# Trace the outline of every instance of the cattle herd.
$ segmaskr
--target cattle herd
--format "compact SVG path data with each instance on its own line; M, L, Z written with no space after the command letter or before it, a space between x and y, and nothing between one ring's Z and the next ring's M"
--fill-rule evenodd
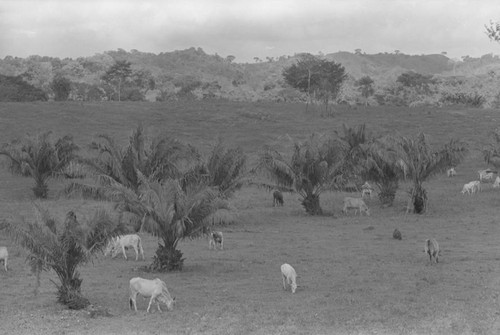
M156 302L158 311L161 311L160 303L166 304L168 310L172 310L175 303L175 297L172 298L164 281L157 278L153 280L145 279L138 277L130 279L129 286L130 290L129 307L137 312L136 299L137 295L150 298L149 304L146 311L149 313L152 303ZM142 245L141 238L136 234L130 234L117 237L110 240L104 253L106 257L109 253L113 259L121 251L125 259L127 259L126 251L129 247L134 249L137 261L140 253L144 261L144 251ZM345 197L343 201L343 207L342 212L347 215L349 210L354 208L354 215L364 213L369 217L370 211L363 199L367 197L371 199L374 189L367 181L361 187L361 198ZM495 179L493 183L494 188L500 187L500 178L497 171L488 169L478 171L478 179L465 184L462 189L461 193L471 195L481 191L481 183ZM289 285L292 293L295 293L297 288L297 274L294 268L288 263L281 264L281 271L284 291ZM431 263L438 263L440 251L439 244L435 238L425 239L424 246L424 251L429 257ZM213 231L208 234L209 245L209 249L218 249L223 250L224 242L223 232L219 231ZM283 206L284 202L282 192L276 189L273 193L273 206ZM0 245L0 261L3 261L5 271L8 271L8 251L6 247ZM393 238L401 241L402 237L400 230L395 229L393 233ZM457 175L455 168L451 167L446 173L448 177L453 177Z

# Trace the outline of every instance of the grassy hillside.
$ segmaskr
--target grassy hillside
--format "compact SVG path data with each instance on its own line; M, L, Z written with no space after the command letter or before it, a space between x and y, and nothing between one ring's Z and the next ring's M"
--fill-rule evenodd
M137 123L142 122L151 133L166 130L175 137L188 141L206 153L218 135L232 145L241 145L254 159L264 144L273 144L284 150L289 146L289 137L302 139L314 132L327 133L341 129L343 122L352 126L366 122L368 130L376 133L395 132L410 135L422 130L431 135L434 143L439 144L453 137L461 137L469 142L471 151L464 163L458 166L456 178L437 176L425 184L430 199L429 210L425 215L405 215L406 191L409 185L402 184L392 208L381 208L376 198L367 201L372 213L370 217L339 214L343 197L352 194L333 192L322 193L321 203L328 214L319 218L305 215L295 194L285 194L285 207L272 208L272 195L264 190L251 187L240 190L232 200L238 211L238 222L221 228L225 237L225 251L209 251L206 239L184 241L179 245L186 258L183 272L159 274L144 273L139 270L153 255L157 240L143 233L146 262L102 257L81 269L83 292L92 302L110 309L112 317L91 318L84 312L67 311L56 303L53 273L43 273L40 294L33 297L35 279L25 261L26 253L0 234L0 245L7 245L11 254L10 270L6 273L0 268L2 287L0 334L345 334L500 334L500 256L498 214L499 190L486 183L481 194L465 196L459 193L464 183L477 178L477 170L485 167L479 151L489 131L498 125L499 118L496 111L466 109L338 108L334 114L324 118L319 111L305 112L304 105L221 102L181 104L119 103L64 103L0 104L0 144L28 132L51 129L58 135L69 133L83 146L97 133L110 134L124 143ZM136 276L163 279L178 302L173 312L146 314L147 301L138 298L138 314L128 310L128 280ZM33 217L31 181L0 170L0 210L2 218ZM55 197L63 182L57 181L50 184L52 192L43 205L62 218L68 210L73 209L80 220L90 215L91 209L109 204ZM283 291L279 267L286 261L297 269L299 288L295 294ZM423 252L423 240L435 236L442 248L440 263L432 266ZM391 233L396 227L402 232L403 241L394 240Z

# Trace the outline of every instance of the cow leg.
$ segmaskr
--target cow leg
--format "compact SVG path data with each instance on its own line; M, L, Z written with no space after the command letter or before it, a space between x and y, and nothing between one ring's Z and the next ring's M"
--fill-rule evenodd
M4 261L4 266L6 272L7 270L7 258L5 258Z
M133 245L134 250L136 255L136 259L134 260L138 261L138 257L139 255L138 250L136 245Z
M149 302L147 310L147 313L149 313L150 309L152 303L155 298L155 297L156 296L152 295Z
M144 253L143 249L142 244L140 241L138 245L139 247L139 248L142 258L142 260L145 260Z
M137 293L130 295L130 299L131 303L129 307L130 307L131 310L132 308L132 304L133 306L135 311L137 312L136 300L137 294Z
M127 261L127 257L125 247L126 246L122 245L122 252L124 256L124 257Z
M282 274L283 285L283 289L286 290L286 279L285 275Z

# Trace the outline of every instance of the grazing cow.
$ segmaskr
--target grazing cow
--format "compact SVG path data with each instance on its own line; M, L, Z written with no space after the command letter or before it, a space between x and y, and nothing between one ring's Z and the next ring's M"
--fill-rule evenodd
M367 182L365 182L361 187L362 189L361 193L361 197L364 198L365 196L366 195L370 197L371 199L373 191L374 190L372 186Z
M452 177L456 176L457 172L456 174L456 171L454 167L451 167L451 168L447 170L447 175L448 177Z
M209 235L209 249L211 249L213 245L214 250L216 250L218 245L222 251L224 242L223 233L220 231L216 231L218 232L210 232Z
M135 251L136 255L136 260L137 262L140 251L143 260L145 260L144 253L140 237L136 234L128 234L130 235L125 235L114 238L109 242L104 254L106 256L111 252L113 258L115 258L121 249L125 259L127 259L126 248L133 247Z
M275 190L273 193L273 207L278 206L283 206L284 203L283 196L282 192L278 190Z
M295 269L290 265L286 263L285 263L281 265L281 269L283 284L283 289L286 290L287 288L287 284L291 286L292 293L295 293L297 286L296 280L297 276Z
M495 180L495 181L492 186L494 187L492 188L496 188L500 187L500 178L498 175Z
M432 260L434 257L435 262L438 263L438 259L440 252L440 250L438 242L433 238L429 239L426 239L425 242L424 248L424 252L429 255L431 264L432 264Z
M463 188L461 192L463 194L467 193L467 194L471 195L475 193L480 190L481 186L479 181L472 181L464 185Z
M0 248L0 260L3 260L4 264L5 271L7 271L8 255L8 251L6 247L2 246Z
M479 181L475 181L471 182L473 184L474 188L474 193L476 192L480 192L481 190L481 182Z
M479 176L479 181L483 182L484 181L489 180L493 180L495 174L499 173L498 172L493 170L487 169L483 170L479 170L478 172Z
M175 302L175 296L173 300L170 294L165 283L161 280L157 278L153 280L144 279L139 277L135 277L130 280L130 294L129 305L130 309L134 308L135 311L137 311L136 300L138 293L144 297L151 297L148 305L147 312L149 313L151 305L156 300L158 310L161 312L160 306L160 302L166 305L168 310L170 311L173 309Z
M393 233L393 238L396 239L401 240L402 238L401 232L397 229L395 229Z
M368 217L370 213L369 209L365 203L362 198L358 198L346 197L344 199L342 212L347 215L347 210L353 208L355 209L354 215L359 210L361 216L361 212L365 212Z

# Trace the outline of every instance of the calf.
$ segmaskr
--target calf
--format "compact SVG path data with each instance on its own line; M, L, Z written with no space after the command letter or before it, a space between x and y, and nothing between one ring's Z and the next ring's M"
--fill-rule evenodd
M210 232L209 235L209 249L211 249L213 245L214 250L216 250L218 245L222 251L223 249L224 240L223 237L223 233L220 231L216 231L218 232Z
M461 193L464 194L466 193L470 195L474 194L477 190L480 190L480 182L478 181L472 181L464 185L462 190Z
M361 216L361 212L365 212L368 217L370 213L369 209L365 203L362 198L357 198L345 197L344 199L343 206L343 210L342 210L344 214L347 214L347 210L353 208L355 209L355 215L358 210L359 210Z
M273 207L276 206L283 206L284 203L283 196L282 192L278 190L275 190L273 193Z
M373 187L367 182L366 182L360 187L362 188L361 197L364 198L365 196L366 195L370 197L371 198L373 190Z
M438 261L440 250L438 242L433 238L429 239L426 239L425 242L424 248L424 252L429 255L431 264L432 264L432 262L433 258L437 264L439 262Z
M164 303L170 312L173 308L175 303L175 297L172 299L168 290L165 283L161 280L157 278L153 280L144 279L139 277L135 277L130 280L130 294L129 305L130 309L134 308L135 311L137 311L136 300L138 293L144 297L151 297L148 305L147 312L149 313L151 305L156 300L158 311L161 312L160 303Z
M291 286L292 293L295 293L297 286L296 281L297 275L294 268L290 265L286 263L285 263L281 265L281 269L283 285L283 289L286 290L287 286L287 284Z
M447 175L448 177L452 177L456 176L457 172L456 174L456 171L454 167L451 167L451 168L447 170Z
M109 242L104 254L106 256L111 252L113 258L115 258L121 249L125 259L127 259L126 248L133 247L135 251L136 255L136 260L137 262L140 251L143 260L145 259L141 239L137 234L128 234L130 235L125 235L114 238Z
M8 251L6 247L2 246L0 248L0 260L3 260L4 264L5 271L7 271L8 255Z
M499 188L500 186L500 178L498 175L495 180L495 181L492 186L494 187L492 188Z

